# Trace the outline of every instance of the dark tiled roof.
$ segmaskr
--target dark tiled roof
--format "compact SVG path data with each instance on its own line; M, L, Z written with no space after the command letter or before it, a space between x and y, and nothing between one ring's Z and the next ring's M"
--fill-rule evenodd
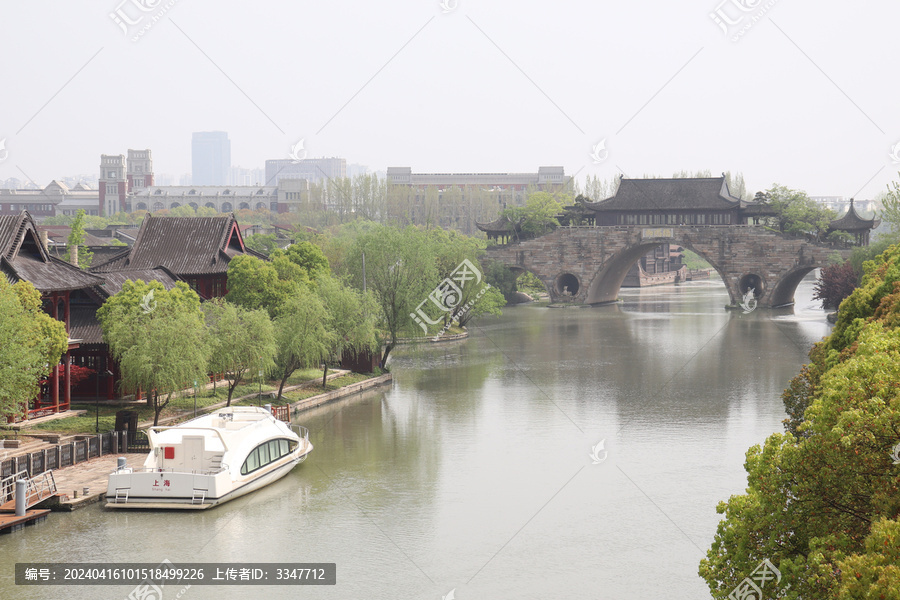
M860 217L854 208L853 199L851 199L849 210L844 216L831 222L829 226L831 230L856 231L877 228L881 221L874 218L866 220Z
M476 222L476 227L480 230L485 232L500 233L511 233L514 231L521 231L521 226L522 220L514 224L508 217L500 217L497 219L488 223L482 223Z
M89 305L73 305L70 309L69 336L72 339L78 339L82 340L82 344L103 344L102 331L96 316L97 306Z
M49 255L42 245L35 223L28 212L24 211L18 215L0 216L0 261L3 271L9 281L27 280L41 292L83 289L103 284L103 280L63 261Z
M595 211L632 211L682 209L691 210L725 210L755 206L753 202L744 202L730 195L724 177L712 178L629 179L622 178L616 194L609 199L585 205Z
M155 217L148 215L143 221L134 244L128 252L93 267L91 272L106 272L117 270L150 269L161 266L178 275L223 274L227 271L227 265L234 256L245 253L233 213L225 217Z
M158 281L162 283L167 290L174 288L179 278L163 267L158 267L154 269L141 269L114 271L99 273L98 275L106 281L106 285L101 289L96 290L103 296L108 297L118 293L122 289L124 282L129 280L134 281L141 280L145 282L154 281Z

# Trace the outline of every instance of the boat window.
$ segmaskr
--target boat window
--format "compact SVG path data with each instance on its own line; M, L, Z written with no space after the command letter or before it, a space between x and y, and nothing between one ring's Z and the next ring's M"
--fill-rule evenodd
M241 474L246 474L259 468L260 464L259 461L258 448L252 451L248 456L241 469Z
M241 468L241 474L245 475L267 465L292 452L297 446L296 442L285 439L276 439L264 443L255 448L248 456Z

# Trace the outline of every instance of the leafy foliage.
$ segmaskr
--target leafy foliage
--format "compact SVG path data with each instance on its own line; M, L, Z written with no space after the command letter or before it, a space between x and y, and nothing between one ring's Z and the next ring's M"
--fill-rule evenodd
M748 485L746 494L733 496L716 509L725 517L699 570L716 598L724 598L764 557L772 561L784 575L778 598L895 598L898 588L898 533L900 529L900 467L892 463L891 450L900 440L900 266L900 248L892 247L874 262L866 263L863 283L841 303L837 325L831 335L812 349L809 363L782 395L790 418L785 421L787 433L771 435L762 446L755 446L747 452Z
M302 268L292 262L276 250L271 261L265 261L254 256L244 255L237 256L230 261L228 267L228 287L227 300L250 310L265 309L274 317L287 300L299 293L308 280Z
M267 312L262 309L250 310L218 298L203 304L202 308L208 330L210 358L208 366L216 372L227 372L231 374L226 406L230 406L234 390L249 373L251 377L260 371L266 372L275 366L274 358L277 351L273 324Z
M830 222L837 217L835 212L820 205L808 197L805 191L791 189L785 186L775 184L763 194L757 194L757 199L768 203L772 209L776 212L776 216L767 218L769 225L774 227L783 233L798 235L807 235L817 240L824 239Z
M7 414L19 411L23 408L22 403L38 395L40 378L46 377L58 363L61 356L67 349L67 337L64 324L41 311L41 295L29 282L20 282L10 285L5 276L0 276L0 413Z
M858 276L850 260L841 264L829 265L821 268L819 277L814 289L813 298L823 300L823 306L827 309L837 308L844 299L851 294L858 284Z
M63 259L69 263L71 260L72 248L78 247L78 265L82 268L88 268L92 261L93 255L84 244L86 232L85 228L86 212L80 208L71 224L71 230L67 240L67 249Z
M563 208L563 204L555 198L553 194L546 192L536 192L528 196L524 207L510 207L501 211L501 216L507 216L511 222L516 223L522 221L521 229L524 237L536 237L548 233L560 225L555 215L560 214Z
M322 302L310 291L303 290L287 299L274 322L278 352L276 360L276 366L281 377L277 400L280 401L286 381L297 369L318 366L328 357L333 341L333 334L326 329L328 314Z
M154 408L154 424L158 423L159 415L176 391L189 387L194 380L205 380L207 369L206 327L198 295L183 282L178 282L175 288L167 291L159 281L146 282L139 281L125 281L121 291L106 300L97 313L104 337L122 372L122 386L129 390L144 390L147 394L148 404ZM164 401L160 401L160 395L166 396Z

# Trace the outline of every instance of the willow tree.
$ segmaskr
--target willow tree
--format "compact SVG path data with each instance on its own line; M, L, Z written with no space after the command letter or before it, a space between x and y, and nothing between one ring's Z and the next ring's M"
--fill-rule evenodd
M123 388L143 391L147 392L147 403L154 408L154 425L158 424L160 414L176 392L190 387L193 381L206 379L207 373L207 353L206 326L198 295L183 282L178 282L175 288L167 291L160 282L152 281L148 283L139 280L125 282L121 291L108 299L98 310L97 316L102 328L104 338L120 368Z
M9 414L20 410L23 399L35 398L39 391L39 381L54 369L67 348L67 337L64 324L41 311L41 294L29 283L24 281L11 285L4 276L0 276L0 414Z
M328 317L327 312L320 299L307 289L303 289L291 297L280 307L278 315L274 321L278 351L276 365L280 378L280 382L276 401L280 401L286 381L296 370L320 365L328 356L332 342L333 334L326 329Z
M370 293L364 294L345 285L335 278L325 276L317 280L318 294L327 313L327 328L330 334L329 355L341 356L346 352L357 354L364 352L374 352L378 346L375 323L378 307ZM325 387L328 367L326 362L323 369L323 387Z
M256 372L266 372L275 366L274 358L277 352L274 328L268 313L263 309L249 310L220 298L204 303L202 307L208 329L208 338L210 366L214 372L227 372L231 374L227 395L227 406L230 406L235 388L248 376Z

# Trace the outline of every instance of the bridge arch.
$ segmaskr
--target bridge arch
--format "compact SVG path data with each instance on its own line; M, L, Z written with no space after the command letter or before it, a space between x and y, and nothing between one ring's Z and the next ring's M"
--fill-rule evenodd
M664 243L674 244L695 252L713 267L719 275L729 293L730 298L734 303L735 297L725 273L708 254L704 249L696 247L689 243L670 238L652 238L624 248L609 258L594 275L584 298L584 302L588 304L603 304L617 301L621 286L629 270L636 263L648 252Z
M760 308L791 304L795 290L801 279L813 269L823 266L835 252L846 258L851 250L782 235L762 227L747 225L681 225L676 227L650 228L639 226L573 226L561 227L541 237L487 248L488 257L514 269L531 272L543 282L553 302L566 301L595 304L616 301L622 283L629 269L643 254L662 243L676 243L702 256L722 278L733 308L739 305L746 290L753 286ZM568 298L563 295L570 274L578 284L578 293Z
M783 274L776 283L772 290L768 303L772 308L790 305L794 303L794 294L801 280L809 273L822 265L810 265L796 268Z

